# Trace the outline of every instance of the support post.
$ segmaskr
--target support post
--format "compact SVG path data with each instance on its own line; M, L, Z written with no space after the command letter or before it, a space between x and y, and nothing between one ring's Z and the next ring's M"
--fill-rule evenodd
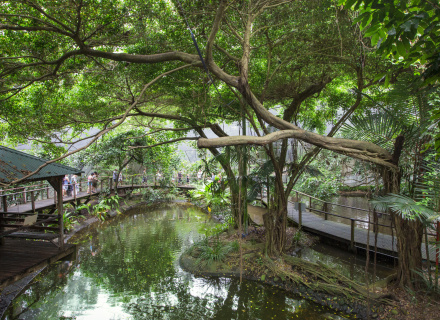
M31 191L31 200L32 212L35 213L35 200L34 191Z
M63 195L62 190L63 182L62 177L59 177L57 183L59 191L58 193L57 191L58 204L57 202L58 215L59 233L60 231L59 240L59 246L60 250L62 250L64 246L64 235L63 214Z
M325 220L328 220L328 203L326 202L325 201L323 206L324 216Z
M298 223L300 229L302 226L302 207L300 202L298 202Z
M22 195L23 193L23 203L26 204L27 202L26 192L26 188L23 188Z
M7 212L7 195L2 195L2 200L3 212Z
M3 225L4 224L3 219L2 219L4 215L2 214L0 214L0 225ZM0 237L0 245L4 245L4 237ZM4 232L5 228L6 227L0 226L0 234Z
M299 194L297 190L296 193L296 202L299 202Z
M437 221L437 225L436 240L437 245L436 246L436 270L438 270L439 266L439 246L438 246L440 242L440 221Z
M50 193L49 188L51 187L47 186L46 189L46 199L49 199L50 197L49 191Z
M309 209L313 208L312 207L312 199L310 195L309 197Z
M76 200L77 193L76 189L77 183L76 181L73 185L73 192L74 200Z
M350 219L351 221L351 238L350 247L350 251L354 252L355 250L354 241L355 243L354 239L355 223L355 219Z

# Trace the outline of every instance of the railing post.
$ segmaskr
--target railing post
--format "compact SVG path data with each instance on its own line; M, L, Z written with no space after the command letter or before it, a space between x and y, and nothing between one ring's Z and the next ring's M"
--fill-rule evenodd
M49 188L51 187L47 186L46 189L46 199L50 199L50 195L49 192L50 194L50 189Z
M82 192L82 183L81 185L82 180L81 182L82 179L80 177L79 182L79 192Z
M22 190L23 194L23 203L26 204L27 203L26 194L26 188L23 188L23 192Z
M76 188L77 184L76 181L73 185L73 192L74 200L76 200L77 193Z
M310 195L309 197L309 207L311 210L312 206L312 199Z
M297 190L296 193L296 202L299 202L299 195Z
M54 190L53 194L54 192L54 203L56 206L57 202L57 192Z
M298 223L300 229L302 226L302 207L300 202L296 202L298 203Z
M323 208L324 214L325 221L326 220L328 220L328 206L327 202L324 202Z
M32 212L35 213L35 202L34 191L31 191L31 198Z
M2 195L2 201L3 211L6 212L7 212L7 195Z
M350 247L350 251L354 252L355 250L354 241L355 243L354 239L355 223L355 219L350 219L351 221L351 238Z

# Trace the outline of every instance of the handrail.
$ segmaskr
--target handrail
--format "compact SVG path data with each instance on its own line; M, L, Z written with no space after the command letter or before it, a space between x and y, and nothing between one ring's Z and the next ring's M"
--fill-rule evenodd
M392 226L390 225L385 225L377 223L376 223L373 221L368 221L356 218L352 218L328 212L325 211L312 208L308 207L310 208L306 208L310 211L313 211L341 218L345 219L350 220L353 222L359 222L371 224L378 226L386 227L392 229ZM426 234L429 236L436 236L436 234L427 232L429 233ZM293 203L295 203L289 200L288 201L288 202ZM301 193L305 195L307 194Z
M387 225L379 224L375 224L374 221L368 221L356 218L353 218L341 216L339 215L324 211L312 208L307 208L311 211L314 211L327 214L330 215L342 218L349 220L360 222L361 222L378 225L378 226L389 227L391 228L391 226Z
M17 228L0 233L0 238L12 233L25 229L33 227L47 222L53 221L58 219L58 217L52 217L47 219L35 222L34 224L27 226L22 226Z
M299 191L293 190L293 191L305 196L319 201L322 202L336 206L348 208L357 210L361 211L370 212L370 210L366 209L353 207L339 204L334 203L323 200L312 196ZM376 211L376 213L382 214L389 215L389 213Z

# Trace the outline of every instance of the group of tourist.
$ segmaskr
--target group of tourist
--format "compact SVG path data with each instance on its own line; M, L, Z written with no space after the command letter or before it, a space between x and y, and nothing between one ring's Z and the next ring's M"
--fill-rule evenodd
M113 182L116 187L117 182L119 183L117 184L122 184L123 180L123 176L121 171L118 175L118 173L117 169L114 169L112 176Z
M87 178L88 183L87 184L87 194L92 194L97 192L97 187L99 179L98 178L98 173L96 172L91 172Z
M77 178L77 175L72 175L70 179L69 179L68 175L65 175L62 182L63 188L63 196L72 196L72 192L75 191L77 195L79 191L79 186Z

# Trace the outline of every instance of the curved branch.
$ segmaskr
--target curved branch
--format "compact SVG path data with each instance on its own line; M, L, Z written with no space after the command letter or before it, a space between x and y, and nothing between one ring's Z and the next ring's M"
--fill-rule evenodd
M396 167L392 162L392 155L387 151L370 142L352 140L328 137L306 131L299 128L295 130L281 130L262 137L248 136L233 136L209 139L201 138L198 141L198 147L203 148L250 144L259 145L263 146L281 139L290 138L295 138L320 147L356 158L378 164L383 166L395 168Z
M189 65L185 65L171 70L161 74L152 80L143 87L137 98L127 109L119 121L107 128L103 130L96 134L94 138L84 146L77 149L73 151L67 153L62 156L52 160L46 162L34 171L26 175L21 178L11 182L9 185L19 183L27 179L33 175L37 173L43 168L49 164L63 159L84 149L88 147L100 137L114 129L120 125L125 122L126 118L128 117L130 113L136 106L149 87L165 76L172 73L185 68Z
M171 140L166 141L147 146L130 146L129 149L145 149L155 147L161 145L168 144L180 141L189 140L197 140L200 138L198 137L181 137L183 138L178 138Z

